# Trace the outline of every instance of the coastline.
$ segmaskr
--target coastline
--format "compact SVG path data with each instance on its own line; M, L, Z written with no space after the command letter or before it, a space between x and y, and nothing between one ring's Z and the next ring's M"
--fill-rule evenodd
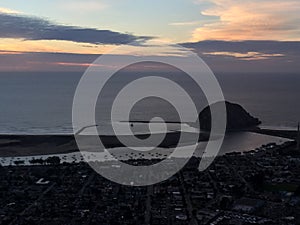
M85 162L93 163L97 163L113 162L119 160L124 162L129 161L137 161L150 162L163 160L167 157L172 153L172 149L161 149L156 153L147 152L139 153L131 153L127 152L125 148L118 148L114 149L107 149L110 153L104 152L88 152L84 151L80 152L79 151L65 152L61 152L38 155L17 156L1 157L0 155L0 166L21 166L48 165L50 161L54 158L59 159L58 164L62 164L66 163L77 164ZM236 156L242 156L255 155L260 156L266 152L273 151L277 151L281 149L286 149L296 145L294 141L286 141L280 144L272 143L264 144L254 149L249 150L245 151L237 151L225 152L222 154L217 155L217 157ZM185 155L179 155L172 159L178 158L178 160L187 158ZM203 157L195 154L191 158L201 159ZM211 158L208 155L207 158ZM182 149L184 150L184 146Z
M0 137L0 157L8 157L31 156L40 155L63 154L75 152L79 152L74 135L73 134L45 135L10 135L12 134L5 135L1 134ZM170 148L177 145L180 137L180 132L175 131L167 133L165 137L161 143L158 147L163 148ZM116 148L125 147L116 136L110 135L100 135L99 137L103 143L105 148ZM205 133L201 134L193 134L186 132L181 132L181 134L187 135L191 135L192 138L196 137L193 135L199 135L198 141L201 142L207 141L209 136ZM146 134L138 134L135 138L144 139L150 135ZM93 136L87 135L82 135L82 137L87 138L87 140ZM127 138L129 139L133 136L127 135L123 135L123 138ZM147 146L140 146L132 144L134 145L129 147L149 147ZM154 136L161 134L153 134Z
M148 160L155 159L161 159L168 156L172 151L171 145L158 148L158 152L148 152L138 153L134 151L130 151L122 146L111 148L105 148L111 153L113 157L103 151L87 151L79 152L73 135L0 135L0 164L4 166L16 165L14 162L20 161L24 165L32 165L29 160L38 159L48 160L46 159L53 156L61 158L61 163L79 163L84 161L83 158L92 160L96 157L105 160L113 160L116 158L120 160L137 160L143 158ZM289 142L290 142L290 139L280 138L275 138L271 136L261 134L257 134L247 131L249 132L231 132L227 134L224 142L225 146L220 151L218 156L230 154L242 155L251 152L263 150L267 146L271 145L277 147ZM199 146L193 155L196 157L201 158L202 148L206 146L206 142L199 142ZM105 137L113 141L115 137L107 136ZM182 149L182 155L178 157L184 157L184 145ZM168 140L174 138L174 133L173 136L168 136ZM229 145L233 143L235 145ZM190 144L186 144L187 147ZM245 145L240 145L242 143Z
M296 139L297 137L297 130L287 130L273 129L259 128L255 128L248 131L251 132L259 134L263 134L266 135L279 137L291 139Z
M73 134L22 134L19 135L15 134L0 134L0 157L17 157L50 155L63 154L78 153L79 151L75 138ZM260 135L264 135L286 139L285 141L291 140L295 140L297 135L297 131L293 130L265 129L267 128L254 127L249 129L227 132L228 135L236 134L244 132L247 132ZM174 131L172 132L168 132L162 142L158 147L168 149L177 145L181 134L190 135L194 138L194 135L199 135L198 141L205 143L209 138L209 133L201 132L200 134L185 132ZM98 135L104 145L102 150L126 147L115 135ZM150 136L148 134L137 134L136 138L143 140ZM80 135L85 138L88 144L89 142L89 138L94 137L90 135ZM131 135L122 135L124 139L128 138L130 141ZM151 147L149 146L139 146L134 144L129 147ZM242 153L245 149L238 150ZM232 149L233 153L237 149ZM162 135L158 133L153 135ZM92 149L88 151L95 152ZM191 143L185 143L188 145Z

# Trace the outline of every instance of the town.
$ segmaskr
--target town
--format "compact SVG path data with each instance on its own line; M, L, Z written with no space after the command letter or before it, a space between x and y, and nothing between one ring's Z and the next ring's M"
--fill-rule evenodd
M125 225L142 224L164 225L169 224L179 225L190 224L208 224L212 225L223 224L277 224L300 224L300 152L295 148L296 143L292 141L281 145L269 144L248 152L240 153L230 153L217 157L211 166L203 172L198 171L199 159L193 157L183 169L166 181L148 187L136 187L119 185L104 178L98 174L85 162L75 163L60 163L58 158L49 158L47 162L33 161L32 165L6 166L0 167L0 177L1 181L0 190L0 225L51 224L102 224L121 224ZM155 163L157 159L150 160L140 159L133 162L140 164Z

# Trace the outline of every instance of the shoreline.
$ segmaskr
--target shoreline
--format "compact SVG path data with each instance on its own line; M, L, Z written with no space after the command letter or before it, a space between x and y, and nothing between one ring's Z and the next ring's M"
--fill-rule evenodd
M163 154L142 153L141 155L137 154L126 154L126 152L122 153L110 152L110 155L104 152L78 152L63 152L51 154L39 155L16 156L2 157L0 155L0 167L15 166L39 166L63 164L97 163L111 163L115 162L119 160L123 162L150 162L163 160L169 155L168 151ZM280 144L272 143L265 144L254 149L241 152L234 151L221 154L217 155L216 157L247 156L252 155L260 155L270 151L277 151L281 149L287 149L292 147L297 144L293 141L287 141ZM189 159L194 158L203 160L211 158L209 155L205 159L201 156L194 155ZM186 157L182 156L177 156L179 157L169 158L172 160L186 160ZM59 161L53 164L53 158L55 158Z
M297 130L286 130L272 129L260 128L257 128L249 130L249 132L253 132L254 133L267 135L272 136L284 138L295 140L297 137Z
M65 154L74 153L79 152L74 135L72 134L63 134L51 135L53 134L46 135L42 134L32 135L0 134L0 157L14 157L31 156L42 155ZM289 130L277 130L257 128L252 129L230 132L227 134L239 132L248 132L276 137L286 138L292 140L296 139L297 131ZM180 136L180 132L168 132L164 139L158 147L167 149L175 146L178 142ZM104 144L104 148L110 149L117 148L126 147L120 142L116 136L110 135L101 135L99 136ZM198 141L203 142L207 141L210 135L200 132ZM145 139L150 135L144 134L140 134L135 136L140 139ZM123 135L123 137L128 138L133 137L129 135ZM87 138L87 142L90 135L84 135L83 137ZM190 135L192 133L182 132L181 133ZM134 145L129 147L141 147ZM141 146L144 147L148 146Z
M63 154L75 152L79 152L76 141L74 135L15 135L7 134L9 135L0 135L0 157L11 157L43 155L59 154ZM198 141L201 142L207 141L209 137L207 134L194 134L186 132L178 132L176 131L167 133L161 143L158 147L167 149L173 147L177 145L181 134L186 135L187 139L192 138L193 141L195 137L194 135L199 135ZM116 136L110 135L101 135L99 136L104 146L102 147L111 149L115 148L126 147ZM134 137L143 140L150 136L147 134L139 134ZM88 144L90 138L91 140L95 136L87 135L82 135L83 139L85 137ZM133 141L133 145L129 147L152 147L150 146L140 146L140 144L136 143L135 145ZM132 136L130 135L122 135L122 138L126 139L131 140ZM161 134L153 134L153 136L159 138Z

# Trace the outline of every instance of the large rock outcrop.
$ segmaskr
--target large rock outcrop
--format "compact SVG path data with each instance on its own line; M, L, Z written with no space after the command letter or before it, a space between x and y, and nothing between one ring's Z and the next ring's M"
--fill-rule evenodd
M254 127L260 124L261 122L259 119L252 116L241 106L237 104L231 103L226 101L225 103L226 107L227 115L227 125L226 130L229 131L233 131L244 130L251 127ZM222 107L220 103L215 103L214 105L208 106L204 109L203 109L199 115L200 126L201 130L211 131L211 115L210 108L218 110L218 107Z

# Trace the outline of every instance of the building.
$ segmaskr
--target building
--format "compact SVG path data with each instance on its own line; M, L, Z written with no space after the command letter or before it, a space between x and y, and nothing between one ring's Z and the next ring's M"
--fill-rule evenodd
M233 207L233 210L236 211L244 213L253 213L257 211L258 210L263 207L264 203L264 201L256 199L243 198L236 201Z

